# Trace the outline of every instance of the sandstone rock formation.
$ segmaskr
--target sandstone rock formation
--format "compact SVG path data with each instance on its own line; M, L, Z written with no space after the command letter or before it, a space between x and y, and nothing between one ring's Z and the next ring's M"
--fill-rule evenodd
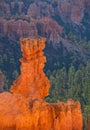
M26 20L22 21L24 20L17 20L13 19L9 20L6 20L2 18L0 18L0 34L9 37L7 38L11 38L15 40L17 39L17 40L21 37L37 36L38 34L41 35L41 34L49 39L50 42L51 40L54 44L55 42L58 43L60 42L60 38L63 31L63 28L60 26L59 25L57 22L49 18L45 18L47 17L43 18L39 20L33 20L29 22Z
M68 103L64 103L60 102L51 104L46 102L41 99L37 99L31 100L23 97L18 94L12 94L4 92L5 93L0 94L0 130L38 130L82 130L82 117L80 109L80 104L75 102L71 101Z
M25 38L20 40L22 55L24 56L20 59L21 63L21 73L17 80L15 81L10 90L11 93L7 92L4 92L0 94L0 130L82 130L82 115L81 111L80 104L79 102L74 102L74 101L70 99L67 103L60 102L54 103L50 103L43 101L44 97L48 95L49 88L50 84L48 80L43 71L44 64L46 61L45 57L43 54L42 50L44 49L45 45L45 39L40 37L36 37L38 38Z
M45 39L43 38L32 38L30 39L21 39L20 43L21 45L21 49L23 57L23 58L20 59L21 65L21 73L17 80L14 82L13 86L12 86L10 91L14 93L18 93L21 94L26 97L31 96L34 98L45 98L43 97L48 96L48 93L50 85L48 78L46 77L43 71L44 65L44 64L46 61L46 59L44 55L43 54L43 50L45 47Z
M89 12L90 4L90 0L77 0L77 2L74 0L66 0L62 1L64 0L46 1L38 0L38 3L36 0L32 0L30 3L29 0L26 4L23 0L19 1L14 1L8 2L8 3L4 1L0 2L0 4L1 12L6 14L8 15L12 15L10 14L14 15L19 14L19 15L23 13L24 14L30 15L31 17L36 18L40 18L45 16L50 17L55 16L55 14L58 14L59 17L61 17L62 21L66 23L69 22L69 23L71 22L76 24L80 24L80 23L82 20L84 16L84 11L87 10L88 10L89 13L90 11ZM29 4L28 5L28 6L25 5ZM27 11L26 9L27 7Z

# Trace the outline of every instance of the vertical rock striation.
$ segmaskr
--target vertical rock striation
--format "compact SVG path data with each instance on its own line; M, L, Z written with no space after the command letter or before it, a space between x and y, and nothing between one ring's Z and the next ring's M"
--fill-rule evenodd
M33 98L45 98L43 97L48 96L49 86L50 88L50 83L47 77L46 78L44 71L43 73L44 64L46 61L46 57L44 55L43 50L45 47L45 39L43 38L38 37L36 38L32 38L28 39L30 38L21 39L20 41L21 47L21 51L23 56L20 60L21 64L21 73L17 80L15 81L10 90L13 93L17 93L21 94L26 97L31 96Z
M82 130L82 125L83 127L82 120L82 116L80 104L79 102L75 102L71 99L67 101L67 103L60 102L54 103L49 103L44 101L44 98L49 95L48 94L49 89L50 85L48 78L44 75L43 68L46 61L46 59L43 53L43 49L45 48L45 39L40 37L33 38L32 37L30 38L21 39L20 41L22 54L23 57L20 59L21 65L20 70L21 68L21 73L19 77L14 82L10 90L11 93L7 92L4 92L0 94L0 130Z

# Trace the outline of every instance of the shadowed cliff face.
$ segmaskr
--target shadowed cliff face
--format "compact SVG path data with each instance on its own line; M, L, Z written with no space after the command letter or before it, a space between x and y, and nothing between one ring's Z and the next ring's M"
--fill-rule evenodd
M49 58L48 63L50 60L53 61L52 59L56 59L54 60L56 61L60 60L60 57L64 57L68 55L69 53L69 52L73 54L76 60L81 59L85 62L87 61L89 57L84 48L81 48L80 45L73 42L67 39L62 37L63 31L63 27L62 27L55 21L49 18L45 17L44 18L36 20L34 19L30 21L30 23L26 20L24 20L24 21L20 19L18 20L13 19L9 20L6 20L2 18L0 18L0 32L1 36L3 36L7 38L5 39L9 38L12 42L12 44L16 44L13 41L17 41L18 41L20 37L24 37L37 36L39 35L47 38L47 47L46 49L47 53L46 53L48 60ZM49 49L53 51L53 52L50 56L50 52ZM63 48L64 49L60 51L61 45ZM61 55L60 52L62 51L63 51ZM1 44L3 47L2 43Z
M35 36L39 35L47 38L47 48L46 48L48 53L47 55L49 60L47 62L51 61L50 64L52 64L53 60L54 59L55 59L54 63L55 62L59 61L62 55L62 59L68 55L73 55L74 59L76 59L76 62L81 63L81 62L86 63L90 56L89 51L87 55L87 51L78 44L76 46L76 43L69 40L68 41L67 35L71 32L80 40L85 38L86 39L90 39L89 35L90 31L89 29L90 23L89 24L90 18L90 0L77 0L77 2L74 0L42 0L38 0L38 2L35 0L27 1L22 0L18 1L13 1L6 2L4 1L0 2L0 36L4 36L7 40L7 38L11 39L18 41L20 37L24 37ZM63 51L61 55L60 53L60 46L63 46L64 50ZM50 55L49 48L53 50L53 54L51 55ZM89 17L88 19L85 17ZM14 44L13 40L12 43ZM51 58L51 60L50 60L50 56Z
M63 29L62 27L58 25L58 23L49 18L44 17L44 18L38 20L34 20L34 19L30 22L29 22L26 20L24 20L24 21L20 19L21 20L10 19L12 20L6 20L2 18L0 18L0 34L1 34L8 37L9 38L16 40L19 40L19 38L24 37L34 36L41 35L47 37L49 41L58 43L60 42L60 38L58 38L62 36L60 36L62 33Z
M13 84L10 90L11 93L7 92L4 92L0 94L0 130L4 130L2 129L9 130L82 130L82 115L81 111L80 104L79 102L75 102L71 99L67 101L67 103L60 102L54 103L49 103L44 101L45 96L47 96L49 90L50 84L48 80L43 71L44 64L46 61L45 57L43 54L42 50L44 49L45 45L45 39L40 37L37 37L33 38L29 38L21 39L20 43L21 45L21 49L23 57L20 59L21 63L21 74Z
M20 14L18 15L23 14L28 15L33 18L40 18L45 16L50 17L55 16L55 14L59 14L57 15L60 16L62 21L66 23L69 22L75 23L79 25L82 20L84 15L84 11L87 10L89 13L90 1L88 0L76 0L78 1L72 0L54 0L56 1L52 0L53 1L48 0L44 1L46 0L41 1L43 0L38 0L38 3L36 0L28 1L20 0L22 1L4 2L4 1L0 3L0 5L2 13L6 13L8 15L13 15Z
M16 20L20 19L22 20L24 25L27 26L28 23L26 21L30 22L34 19L37 23L37 20L42 19L45 17L52 19L52 21L54 20L62 26L66 26L67 24L67 29L69 25L69 27L72 32L72 29L80 35L81 28L83 32L84 30L85 32L86 26L82 23L83 19L87 19L85 17L86 13L90 18L90 1L88 0L77 0L77 2L74 0L57 0L53 1L49 0L49 1L42 0L38 0L38 2L35 0L28 2L30 1L26 1L22 0L21 1L9 2L0 2L0 12L1 10L0 16L4 18L9 20L13 18L12 23L14 22L13 20ZM11 23L10 29L11 28L14 28ZM87 24L89 21L88 19ZM35 36L35 31L34 34ZM1 18L0 20L1 22ZM34 28L33 30L35 30ZM23 26L22 27L23 29Z
M90 39L89 35L90 33L89 27L90 25L89 20L90 22L90 0L77 0L77 2L74 0L38 0L38 3L36 0L32 0L28 1L21 0L19 1L5 1L0 2L0 37L3 36L6 38L5 44L6 42L8 38L12 40L12 44L15 44L13 40L18 41L20 37L26 37L35 36L39 35L47 38L47 41L46 54L49 65L47 66L52 66L53 62L57 63L62 58L61 62L62 61L68 57L70 57L70 60L75 58L75 65L78 64L83 63L85 64L90 57L90 52L88 51L83 47L78 44L78 40L85 39ZM68 39L68 35L71 31L76 37L77 41L75 42L71 40ZM69 63L68 61L68 66L69 66L72 61L70 61ZM67 60L63 61L66 65ZM0 46L4 46L2 42ZM50 54L50 50L52 50L52 54ZM17 48L19 46L16 46L16 50ZM16 56L16 51L15 54Z

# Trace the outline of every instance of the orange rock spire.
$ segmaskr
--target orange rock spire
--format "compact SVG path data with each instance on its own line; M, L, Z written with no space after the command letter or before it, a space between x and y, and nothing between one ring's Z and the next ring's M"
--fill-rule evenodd
M20 59L21 65L21 73L17 80L15 81L10 90L13 93L17 93L21 94L26 97L31 96L33 98L45 98L43 97L48 96L48 93L50 85L48 78L46 77L43 71L44 65L44 64L46 61L46 57L44 55L43 50L45 47L45 43L46 39L44 38L38 37L32 38L33 37L29 38L21 39L20 41L22 56L24 56Z
M73 100L69 100L65 103L61 102L55 103L50 103L46 102L41 98L43 98L48 95L48 91L50 86L50 84L48 80L43 71L44 64L46 61L45 57L42 50L44 49L45 45L45 39L43 38L37 37L39 38L31 38L21 39L20 43L21 45L21 49L23 57L20 59L21 65L21 73L17 80L15 81L10 90L13 93L5 92L1 93L0 96L0 130L82 130L82 116L80 104L79 102L74 102Z

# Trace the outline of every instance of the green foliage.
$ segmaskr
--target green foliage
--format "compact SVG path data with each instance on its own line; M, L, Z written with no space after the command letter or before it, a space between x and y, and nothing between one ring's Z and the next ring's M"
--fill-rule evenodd
M86 130L89 128L87 128L88 120L90 120L90 104L88 105L84 105L83 108L84 109L83 112L83 116L84 128L82 129Z
M72 64L68 71L67 72L65 67L64 67L55 71L55 70L51 72L50 69L47 73L48 76L50 80L51 84L50 94L49 97L46 98L46 101L53 102L58 101L56 100L60 100L64 101L68 99L69 98L71 98L75 100L79 100L81 104L82 108L82 110L84 118L84 130L87 130L87 121L90 120L90 61L89 63L88 61L87 66L82 66L84 65L80 64L77 70L76 70L74 66Z
M79 99L83 105L84 104L90 103L90 90L89 92L90 88L89 89L90 85L90 64L89 62L85 68L83 65L80 65L78 69L79 70L75 70L74 66L71 66L67 72L65 67L64 67L61 69L59 69L55 71L51 72L50 70L47 72L50 80L51 84L50 96L53 97L55 95L56 100L59 94L60 96L61 94L62 98L72 98L77 100Z
M15 80L17 78L19 74L17 70L14 70L12 74L12 76Z
M4 86L6 91L8 91L9 90L10 82L7 76L5 75L4 74L5 78L5 81Z
M15 65L15 60L13 56L11 59L10 57L10 64Z
M80 45L89 52L90 50L90 39L89 41L83 40L81 40L81 42L80 40L78 44Z
M75 43L77 43L77 39L75 35L74 34L70 32L67 36L68 39Z
M3 64L3 59L1 55L0 56L0 64Z
M3 56L3 61L6 62L7 62L7 55L5 53Z

